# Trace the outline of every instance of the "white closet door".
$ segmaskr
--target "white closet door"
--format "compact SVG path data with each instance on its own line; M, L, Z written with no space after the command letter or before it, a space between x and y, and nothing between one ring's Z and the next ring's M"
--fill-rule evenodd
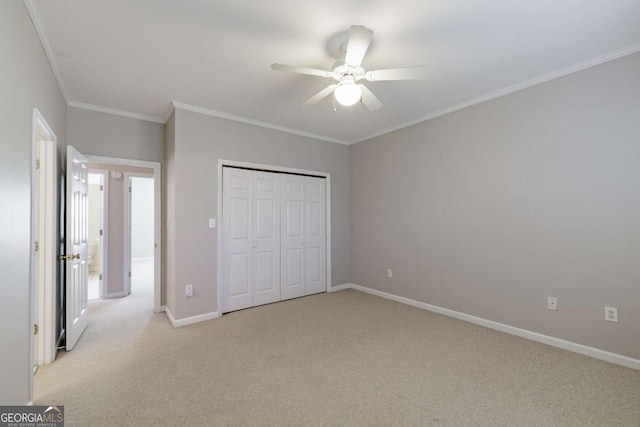
M275 173L253 171L254 198L253 221L253 260L252 264L253 270L253 306L271 303L280 300L280 184L280 175Z
M222 308L223 312L227 312L251 307L253 303L252 280L253 227L252 223L253 201L252 171L233 168L223 168L223 225Z
M282 212L281 216L282 232L281 244L282 248L281 271L281 296L282 300L305 296L304 281L304 253L303 249L304 237L304 176L283 174L281 178L281 200Z
M309 295L326 291L325 244L325 179L321 178L308 177L304 177L304 223L303 227L304 239L303 245L304 251L305 277L305 290L304 295Z

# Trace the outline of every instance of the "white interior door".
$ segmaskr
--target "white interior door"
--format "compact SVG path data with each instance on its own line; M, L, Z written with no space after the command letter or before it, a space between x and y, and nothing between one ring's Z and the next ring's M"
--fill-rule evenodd
M88 289L87 241L88 229L88 174L87 159L72 146L67 146L66 193L66 290L66 349L71 350L77 342L87 325L88 319L87 305Z
M251 307L253 303L252 292L252 271L253 231L252 222L253 198L252 171L233 168L223 168L223 198L222 281L222 306L223 312L227 312Z
M253 171L253 213L252 217L253 237L252 270L253 306L271 303L280 300L280 189L279 174L267 172Z
M285 174L281 178L281 207L282 211L281 220L281 245L282 249L281 262L281 294L282 300L300 297L305 295L304 278L304 252L303 248L304 240L304 176Z
M326 291L326 275L325 260L326 256L325 245L325 179L313 177L304 177L304 221L303 230L304 236L303 247L304 249L305 295L314 294Z

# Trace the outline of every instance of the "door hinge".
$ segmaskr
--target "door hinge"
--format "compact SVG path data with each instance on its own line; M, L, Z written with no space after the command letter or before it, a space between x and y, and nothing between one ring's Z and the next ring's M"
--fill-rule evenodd
M128 275L128 277L131 278L131 273L129 270Z
M35 251L38 252L39 250L39 243L37 240L35 243Z
M102 274L99 274L99 280L102 281L103 279L103 278Z
M100 185L100 191L103 191L103 187L104 189L103 185Z
M103 236L103 231L101 228L99 231L99 235L102 236Z
M37 335L39 331L39 327L38 324L34 324L34 335Z
M40 168L40 159L36 159L36 170L39 170Z
M132 192L132 188L130 185L129 190L130 194Z

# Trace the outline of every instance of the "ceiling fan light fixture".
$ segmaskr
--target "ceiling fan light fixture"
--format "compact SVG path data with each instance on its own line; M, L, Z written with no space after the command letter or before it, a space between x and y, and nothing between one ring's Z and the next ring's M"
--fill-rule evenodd
M334 94L336 101L340 104L344 106L350 106L356 103L361 100L362 93L361 89L352 81L348 81L340 84L335 90Z

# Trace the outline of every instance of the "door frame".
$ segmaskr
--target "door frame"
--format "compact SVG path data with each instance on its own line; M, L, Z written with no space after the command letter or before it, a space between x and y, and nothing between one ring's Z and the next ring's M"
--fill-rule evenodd
M331 274L331 173L309 170L246 162L221 159L218 159L217 205L217 217L218 221L217 238L217 304L216 311L222 316L222 288L221 284L222 280L222 234L221 229L224 225L223 211L222 207L223 201L223 167L236 167L254 169L270 172L276 172L297 174L304 175L312 175L325 178L326 182L325 187L325 221L326 225L325 234L326 281L326 292L332 292Z
M32 145L30 235L30 322L29 329L31 338L29 355L30 383L30 398L33 398L33 367L51 363L56 359L56 309L57 225L57 153L57 137L37 107L33 108L32 125ZM37 319L39 330L37 335L32 332ZM39 246L36 256L35 243L37 239ZM38 352L35 356L36 343Z
M109 176L109 171L102 169L89 167L89 175L102 175L102 186L100 208L100 227L102 231L101 240L98 256L100 268L98 273L99 275L99 298L103 299L107 294L106 284L108 279L108 259L107 255L108 251L108 205L106 199L108 194Z
M88 162L115 165L119 165L149 168L153 170L154 186L154 238L155 242L154 263L154 312L161 312L165 310L161 303L162 293L161 282L162 284L162 226L162 195L161 162L108 157L93 155L86 155Z
M131 188L131 178L143 178L154 179L154 175L149 173L131 172L124 172L123 177L125 184L128 190L125 188L123 205L124 211L124 238L123 240L125 244L123 252L123 280L126 285L125 295L129 295L131 292L131 276L128 275L127 266L131 269L132 261L132 254L131 247L132 243L130 230L131 226L131 199L132 195ZM154 254L154 264L155 262L155 252Z

